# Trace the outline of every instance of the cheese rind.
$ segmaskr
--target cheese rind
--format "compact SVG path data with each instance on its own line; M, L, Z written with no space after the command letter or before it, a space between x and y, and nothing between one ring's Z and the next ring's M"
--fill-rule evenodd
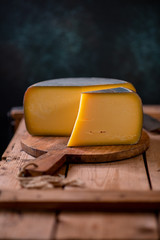
M142 129L143 114L142 109L142 103L140 98L137 93L134 92L125 88L116 88L105 90L92 92L82 93L79 111L72 133L68 143L68 147L75 146L107 145L134 144L138 142L140 138Z
M72 79L61 79L45 81L37 83L29 87L26 92L24 98L24 111L26 126L29 133L33 135L43 135L66 136L70 136L76 119L79 107L81 92L92 91L109 88L125 87L134 91L136 90L132 84L125 81L119 80L100 78L74 78Z

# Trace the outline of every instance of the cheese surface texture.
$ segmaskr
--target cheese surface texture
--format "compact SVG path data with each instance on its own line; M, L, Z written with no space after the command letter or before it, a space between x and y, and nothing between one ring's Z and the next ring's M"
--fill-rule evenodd
M117 80L113 79L97 78L72 78L70 79L63 79L51 80L40 82L29 87L25 93L24 100L24 109L25 121L28 132L33 135L43 135L66 136L70 136L78 113L79 106L81 94L83 92L94 91L102 89L107 89L120 87L124 87L136 91L132 84L125 81Z
M79 112L74 126L73 131L68 143L68 146L80 146L103 145L108 145L131 144L136 144L139 140L141 135L142 127L143 116L142 107L142 103L140 98L136 92L121 87L119 88L109 89L105 90L97 91L82 93L81 98Z

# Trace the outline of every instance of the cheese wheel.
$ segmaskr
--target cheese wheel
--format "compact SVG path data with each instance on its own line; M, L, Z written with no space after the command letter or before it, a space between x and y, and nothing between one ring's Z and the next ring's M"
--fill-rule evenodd
M104 145L134 144L136 144L139 140L141 135L142 127L143 114L142 109L142 103L140 98L137 93L128 89L120 87L120 88L109 89L105 90L82 93L79 111L71 136L68 143L68 147L75 146L81 146Z
M112 79L100 78L72 78L68 79L62 79L50 80L37 83L29 87L25 93L24 98L24 111L26 127L29 133L33 135L43 135L66 136L70 136L78 113L79 106L81 94L82 92L113 88L121 87L125 87L134 91L136 91L134 87L131 83L125 81Z

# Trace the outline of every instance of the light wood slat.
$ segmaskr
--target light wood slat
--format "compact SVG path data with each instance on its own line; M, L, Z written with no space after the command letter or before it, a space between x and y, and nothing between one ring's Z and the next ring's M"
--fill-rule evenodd
M118 161L109 163L101 164L70 164L69 166L69 170L67 176L68 179L73 179L77 178L82 180L86 186L86 190L88 189L92 189L119 190L149 190L149 186L145 168L143 158L141 154L140 156L126 160ZM65 189L70 189L73 187L68 187ZM80 190L84 190L82 189L80 188Z
M116 240L120 239L122 240L137 239L154 240L158 239L158 236L156 220L154 214L145 213L133 213L132 215L127 213L97 213L93 212L89 214L85 213L66 213L60 214L59 219L59 223L56 235L56 239L97 239L112 239Z
M24 189L19 191L4 191L6 190L0 192L0 208L9 209L25 209L23 210L32 209L38 209L45 210L43 209L62 210L66 210L70 211L74 210L99 211L145 211L153 211L160 210L160 196L159 191L102 191L98 190L84 191L66 191L57 189L49 190L28 190Z
M26 131L24 119L22 119L17 130L9 144L2 156L2 159L6 160L10 160L17 159L17 154L19 154L20 148L21 150L20 143L20 139L24 134Z
M22 151L20 154L19 158L11 161L6 161L4 160L0 161L0 190L20 190L21 188L20 183L18 179L18 175L20 171L20 168L23 168L24 165L33 159L35 159L34 158ZM66 165L64 165L54 174L55 176L61 174L61 175L65 175L66 169Z
M30 160L33 160L34 158L22 151L21 152L21 147L20 140L21 138L24 134L26 130L24 120L22 120L14 136L11 141L6 150L2 156L3 161L0 161L0 189L20 189L20 187L19 182L17 178L19 171L20 168Z
M0 161L0 190L20 190L21 188L20 183L18 177L19 171L20 173L20 168L22 168L27 162L28 164L30 160L31 162L33 158L24 152L21 152L20 157L19 159L7 162L4 160ZM54 174L55 176L60 174L65 176L66 169L66 165L64 165Z
M151 139L150 144L150 146L146 153L147 163L150 177L153 190L160 190L160 152L160 134L154 133L149 133L150 139ZM144 111L152 116L158 118L156 119L160 119L160 105L149 105L145 106L144 107Z
M160 150L160 134L153 133L149 133L150 139L151 139L150 148L147 150L146 155L147 162L150 178L153 191L154 190L160 190ZM160 120L160 105L148 105L143 107L145 113L147 113L153 117L154 117ZM158 234L160 240L160 213L159 211L157 219L158 225Z
M156 218L154 214L139 214L127 213L129 214L121 213L119 214L99 213L98 216L94 213L92 215L88 213L81 215L78 213L73 214L69 214L61 213L58 217L59 222L57 232L57 238L60 239L119 239L158 239L157 232L157 227ZM100 189L107 190L106 192L110 190L131 190L135 191L138 190L149 190L149 184L143 159L142 155L131 159L104 164L89 165L78 165L70 164L68 173L67 178L71 179L76 177L82 180L86 185L86 189ZM153 224L151 228L147 225L149 223ZM71 189L71 187L67 187L66 190ZM76 190L72 187L73 191ZM135 210L138 211L138 208Z
M21 214L14 212L0 212L0 239L38 239L36 240L42 239L46 240L49 239L53 239L54 235L54 231L56 226L55 223L55 215L50 213L21 212ZM22 167L28 162L35 159L21 150L20 138L24 135L25 131L24 119L22 120L13 138L8 147L3 155L3 159L0 163L0 187L1 191L4 189L13 190L13 189L17 190L21 189L19 181L17 177L20 169ZM57 174L63 174L64 176L66 170L66 166L63 166L63 168L59 170Z
M55 215L52 213L41 213L29 212L23 213L19 212L7 212L1 211L0 214L0 239L5 240L3 239L30 240L46 240L53 239L54 234L53 230L55 227L56 222L55 219Z
M30 161L31 161L35 158L22 151L22 150L20 141L22 136L24 135L26 130L24 120L23 118L15 134L8 147L4 153L2 157L3 161L0 161L0 189L10 189L12 190L17 189L17 190L21 188L18 178L17 179L20 169ZM66 168L66 164L54 174L56 175L60 174L65 175Z
M0 189L20 189L20 185L17 177L20 169L24 165L31 160L35 159L21 150L21 146L20 141L21 138L24 134L26 130L24 120L22 120L15 134L7 148L2 157L2 159L4 160L0 161Z
M19 182L18 177L19 171L22 166L34 158L30 156L24 152L19 152L17 155L17 159L11 160L4 160L0 161L0 189L8 189L14 190L12 189L17 189L17 190L21 188Z
M151 139L150 146L146 153L147 162L149 171L149 173L151 181L152 189L155 190L160 190L160 134L157 134L151 133L149 134Z
M57 235L57 239L125 239L158 239L157 223L155 214L114 213L111 214L107 213L90 213L92 214L86 213L82 214L76 213L72 214L70 213L66 214L62 212L58 217ZM148 193L149 192L149 185L142 155L135 158L130 159L122 161L109 163L101 165L83 165L76 166L71 164L68 172L68 178L73 178L76 176L86 183L87 188L96 189L104 189L108 195L109 190L113 189L118 191L122 193L124 189L127 190L132 190L136 197L140 192L136 194L136 190L148 190L148 191L143 191L143 195L144 197L144 192ZM137 206L135 209L137 212L142 210L141 206L138 210ZM118 203L114 206L115 210ZM121 211L125 211L124 210L121 206ZM149 195L146 199L150 199Z
M160 190L160 151L160 134L156 133L148 133L150 137L150 146L146 153L146 156L149 173L152 187L153 190ZM160 119L160 105L149 105L148 106L144 106L144 111L152 116L158 118L156 119Z

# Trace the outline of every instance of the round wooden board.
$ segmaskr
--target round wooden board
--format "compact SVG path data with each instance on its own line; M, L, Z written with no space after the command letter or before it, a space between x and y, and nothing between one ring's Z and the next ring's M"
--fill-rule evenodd
M53 152L51 153L55 154L59 152L64 152L64 154L68 156L68 160L74 162L90 162L94 163L99 162L104 162L118 160L125 159L136 156L143 153L145 151L146 151L149 146L149 137L147 133L143 129L140 141L136 144L132 145L124 145L100 146L78 147L67 147L68 137L50 137L36 136L32 136L28 133L26 132L25 136L21 139L21 143L22 149L23 150L27 153L35 157L38 157L46 153Z

